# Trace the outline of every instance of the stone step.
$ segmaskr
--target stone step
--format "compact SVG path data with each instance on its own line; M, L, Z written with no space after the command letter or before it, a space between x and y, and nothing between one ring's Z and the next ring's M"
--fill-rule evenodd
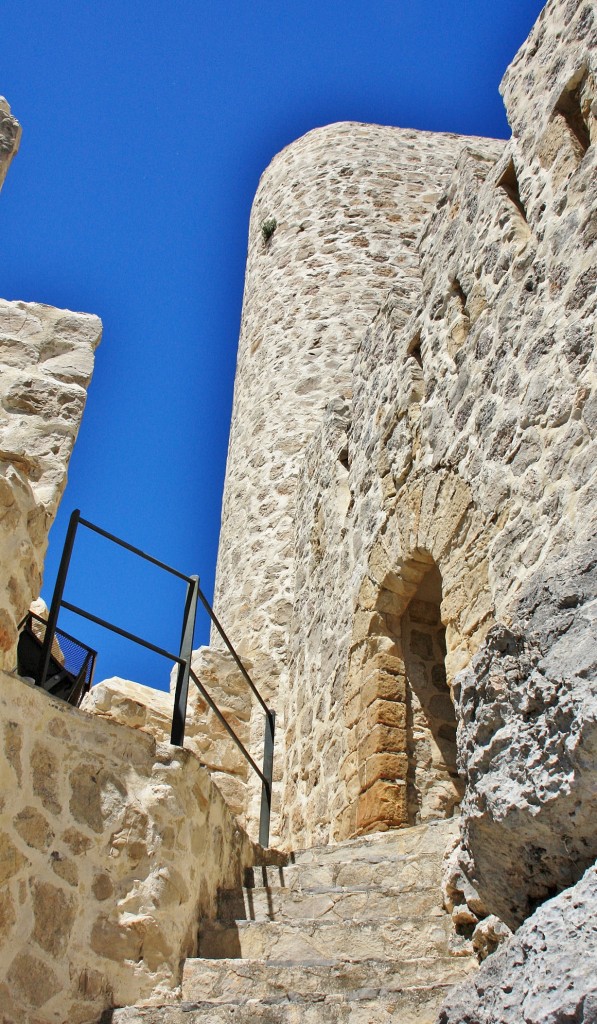
M113 1011L109 1024L433 1024L440 1008L450 990L450 986L437 986L406 989L401 992L386 994L364 993L362 997L353 996L350 1000L335 996L322 994L311 998L282 996L277 999L219 1003L206 1001L188 1002L165 1006L129 1007Z
M239 920L262 921L296 921L302 919L325 920L385 920L389 918L408 916L426 916L434 910L442 910L441 890L438 884L425 889L416 889L406 892L399 889L383 889L376 887L347 888L343 887L311 888L298 891L285 887L264 887L244 888L242 892L226 891L220 893L218 904L218 921L229 924Z
M456 984L477 967L473 957L436 957L398 960L314 961L306 963L244 959L219 960L195 958L186 960L183 974L182 997L184 1001L241 1002L248 1000L268 1000L281 998L316 997L321 994L363 997L363 993L378 993L395 994L407 989Z
M449 941L452 933L451 919L442 911L434 910L425 919L410 916L381 921L338 922L334 921L317 921L278 922L238 921L232 926L217 923L204 925L199 934L199 956L217 959L244 958L309 961L325 959L392 959L450 955Z
M322 846L314 846L305 850L296 851L290 855L292 862L299 864L372 859L380 858L389 859L399 856L439 857L441 859L448 843L459 834L459 817L454 817L405 828L372 833L339 843Z
M299 891L329 888L382 888L399 889L403 892L440 886L442 857L438 855L431 856L395 854L370 850L364 857L327 858L317 861L297 861L286 866L268 866L256 867L247 871L246 886L251 889L260 886L272 889L276 887Z

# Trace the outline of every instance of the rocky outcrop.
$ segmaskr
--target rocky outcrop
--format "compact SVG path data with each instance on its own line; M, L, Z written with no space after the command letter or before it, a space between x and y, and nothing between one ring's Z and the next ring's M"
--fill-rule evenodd
M438 1024L529 1024L569 1024L574 1021L595 1024L597 1017L597 869L592 866L576 885L542 905L501 948L483 963L478 973L448 997L438 1019Z
M596 547L593 543L562 559L552 574L543 570L519 603L520 621L526 629L495 626L468 670L456 678L454 690L459 714L459 766L466 783L461 848L447 883L448 900L458 914L463 902L480 917L491 911L514 928L546 897L573 884L597 856L597 838L595 834L597 755L597 602L591 597L595 590Z

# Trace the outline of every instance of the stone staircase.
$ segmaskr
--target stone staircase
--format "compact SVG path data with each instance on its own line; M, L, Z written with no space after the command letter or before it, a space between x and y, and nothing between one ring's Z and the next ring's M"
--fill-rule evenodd
M287 866L254 868L242 893L222 893L218 921L205 924L200 935L199 958L186 960L182 986L182 1001L165 1006L130 1007L113 1012L113 1024L295 1024L431 1024L450 987L464 978L477 965L466 946L461 945L453 934L450 917L442 910L440 884L442 855L458 825L452 820L363 837L336 845L296 852Z

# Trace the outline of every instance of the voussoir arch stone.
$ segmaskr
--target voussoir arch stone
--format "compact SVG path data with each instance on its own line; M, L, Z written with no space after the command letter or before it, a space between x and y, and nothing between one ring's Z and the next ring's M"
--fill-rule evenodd
M357 619L363 619L359 612L388 614L388 593L393 594L391 614L401 616L430 565L435 563L441 573L443 586L442 619L447 635L449 677L464 668L481 643L495 618L489 578L489 549L496 532L496 525L488 521L475 505L471 489L456 473L446 470L419 474L407 480L370 553L366 572L357 599ZM379 622L372 619L370 636L379 628Z
M407 800L408 754L408 682L402 638L402 622L411 601L434 566L441 576L441 624L445 629L447 682L450 686L456 672L467 665L495 619L489 579L488 550L496 530L475 506L470 486L452 471L414 474L406 483L371 549L356 603L345 694L348 755L342 767L348 802L341 813L341 836L410 824Z

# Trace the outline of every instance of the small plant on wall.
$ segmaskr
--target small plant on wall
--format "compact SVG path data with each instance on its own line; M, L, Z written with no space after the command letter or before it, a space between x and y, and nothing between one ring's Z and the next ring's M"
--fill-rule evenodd
M275 217L269 217L262 222L261 229L263 239L266 244L269 242L277 226L277 221Z

